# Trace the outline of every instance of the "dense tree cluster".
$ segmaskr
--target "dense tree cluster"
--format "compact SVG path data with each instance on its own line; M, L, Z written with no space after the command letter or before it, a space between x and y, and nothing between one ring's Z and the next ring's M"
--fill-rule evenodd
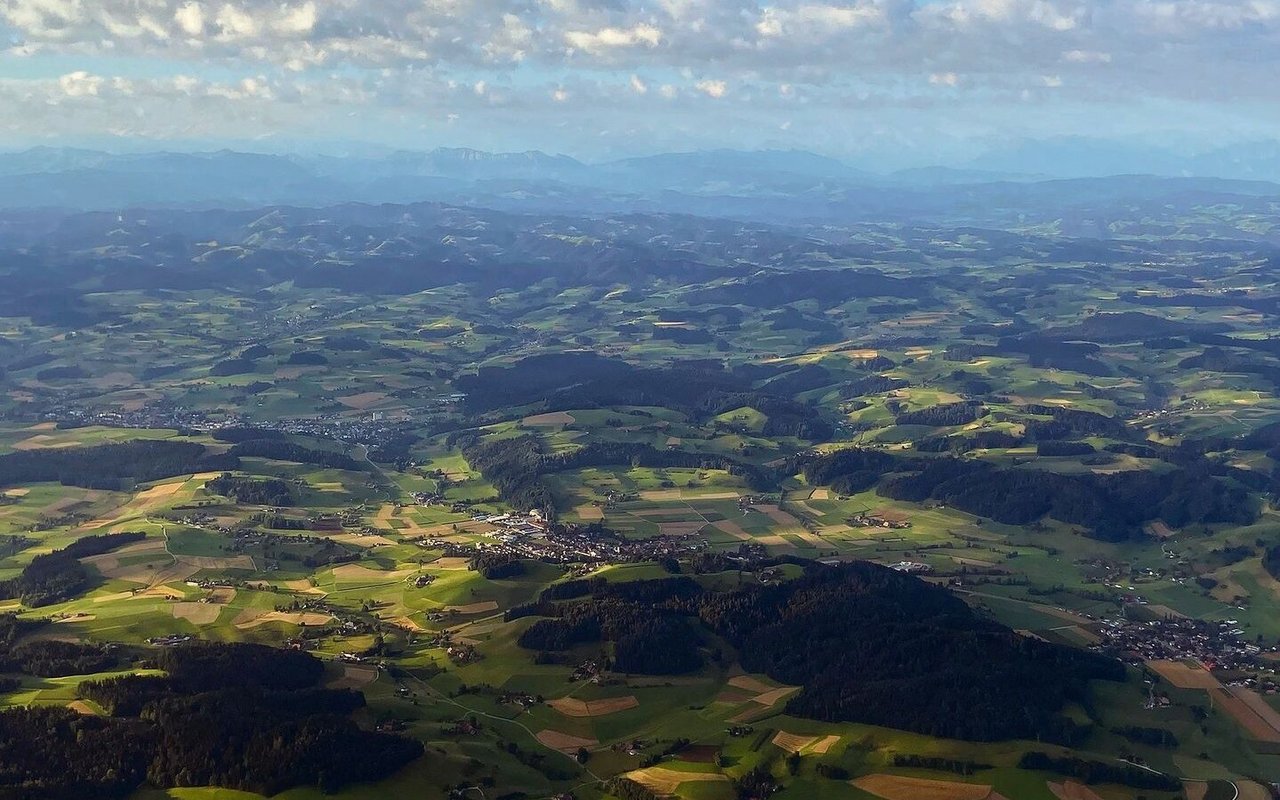
M555 506L555 497L542 475L597 466L625 465L661 468L686 468L723 469L741 478L757 492L771 487L776 479L764 470L720 455L691 453L677 450L659 450L647 444L619 442L597 442L563 453L543 454L538 437L531 435L485 441L471 433L451 439L451 443L460 447L469 464L480 472L498 491L500 497L509 504L522 510L537 509L552 512Z
M975 459L899 457L876 451L849 449L802 460L798 465L811 485L828 485L842 493L854 493L878 484L878 492L885 497L914 502L935 501L1007 524L1028 524L1046 516L1071 524L1084 526L1092 536L1111 541L1140 536L1143 523L1158 518L1175 527L1220 522L1249 523L1258 512L1245 487L1225 478L1255 480L1259 477L1242 475L1242 471L1220 468L1195 454L1180 468L1162 472L1132 470L1106 475L1067 475L1032 469L1005 469Z
M802 578L771 586L754 585L730 592L708 594L701 605L702 620L739 650L744 668L802 688L788 703L788 713L831 721L854 721L909 730L936 736L982 741L1021 738L1077 743L1087 731L1058 712L1069 699L1082 697L1089 679L1124 680L1121 663L1088 653L1027 638L977 616L964 602L942 588L864 561L833 567L812 565Z
M1166 728L1138 726L1119 726L1111 728L1111 732L1133 742L1161 748L1174 749L1178 748L1178 740L1174 733Z
M1109 763L1070 757L1055 757L1043 752L1033 751L1024 754L1017 765L1022 769L1050 772L1078 779L1087 784L1113 783L1143 789L1176 792L1182 790L1182 783L1178 778L1122 762Z
M238 503L250 505L287 506L294 504L294 494L288 483L279 479L258 479L236 476L225 473L220 476L207 482L204 486L206 490L232 499Z
M557 410L625 405L666 407L702 420L746 405L757 409L767 417L765 434L790 436L821 441L831 437L832 428L815 407L795 401L772 389L754 390L742 374L725 371L719 362L686 361L668 367L644 368L586 352L532 356L507 367L482 367L476 375L461 376L455 383L466 393L468 410L477 413L506 408L534 406L546 410Z
M212 431L211 436L216 441L235 444L253 441L272 440L283 441L287 439L286 434L279 430L247 426L238 426L220 428Z
M59 677L97 673L116 668L121 662L113 648L98 644L35 639L22 642L0 654L0 672L17 672L40 677Z
M960 402L939 404L915 411L904 412L895 416L895 425L918 425L936 427L947 427L964 425L979 419L989 412L980 402L966 401Z
M481 552L472 557L468 563L470 569L479 572L487 579L494 580L512 578L524 574L525 570L523 562L517 557L508 553L495 553Z
M601 582L572 583L573 590L563 594L576 595L579 588L590 587L591 600L573 603L542 602L528 611L549 617L537 621L520 636L518 644L528 649L543 651L561 651L580 644L608 641L614 644L614 668L621 672L657 675L683 674L699 668L703 662L699 652L700 638L690 622L703 591L699 584L686 577L612 584Z
M76 447L21 451L0 455L0 486L39 482L54 482L87 488L119 490L127 482L148 482L179 475L238 468L239 460L232 456L214 454L198 443L166 440L134 440L128 442L90 447Z
M423 753L422 745L415 740L360 730L348 715L365 703L359 692L315 688L323 669L321 663L305 653L275 650L258 645L199 644L160 652L157 666L168 671L168 676L126 678L82 684L80 694L99 703L112 714L100 719L64 709L14 709L0 714L0 795L25 800L54 800L71 796L104 800L127 797L144 784L160 787L218 786L271 795L292 787L310 786L331 792L351 783L381 779Z
M0 582L0 598L18 598L28 607L44 606L70 599L88 587L91 576L89 571L80 563L80 559L100 554L145 538L145 532L122 532L113 534L85 536L71 543L65 548L37 556L16 577Z
M236 457L254 457L308 464L334 469L357 471L362 469L361 463L345 453L327 450L320 450L309 448L279 439L268 438L241 441L230 449L229 455Z
M598 581L567 581L512 617L541 615L518 639L523 648L553 652L588 643L612 642L616 670L651 674L673 674L697 668L702 660L697 621L736 647L745 668L803 688L788 704L787 712L827 721L854 721L909 730L936 736L984 741L1023 738L1077 744L1089 730L1059 713L1066 702L1083 698L1090 679L1124 680L1121 664L1101 656L1024 637L981 617L945 589L864 561L833 567L809 563L802 578L773 585L752 584L730 591L707 591L689 576L615 584Z
M1036 441L1055 440L1091 436L1124 439L1131 437L1131 431L1122 420L1091 412L1054 406L1032 404L1025 407L1026 412L1037 417L1048 417L1049 419L1027 419L1024 424L1027 438Z

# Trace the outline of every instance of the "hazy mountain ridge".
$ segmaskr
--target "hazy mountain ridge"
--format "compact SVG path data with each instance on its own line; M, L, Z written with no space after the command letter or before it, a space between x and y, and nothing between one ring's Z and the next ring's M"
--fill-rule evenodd
M57 208L75 211L132 208L242 209L278 205L321 207L346 203L401 204L429 202L530 213L674 213L786 223L959 219L981 224L1013 211L1041 219L1057 219L1065 209L1093 215L1101 206L1120 202L1146 204L1159 199L1179 205L1219 199L1236 203L1280 195L1280 185L1261 179L1280 172L1280 149L1254 146L1255 160L1225 151L1199 157L1202 165L1224 164L1239 175L1219 179L1183 169L1179 175L1145 174L1143 166L1173 168L1174 162L1157 151L1144 158L1121 147L1099 155L1097 143L1072 141L1030 143L978 161L973 168L931 167L877 175L824 156L802 151L708 151L664 154L593 164L543 152L493 153L463 148L395 152L379 157L282 156L236 152L111 154L86 150L43 148L0 155L0 209ZM1117 174L1056 176L1036 167L1055 158L1063 173L1077 172L1086 156Z

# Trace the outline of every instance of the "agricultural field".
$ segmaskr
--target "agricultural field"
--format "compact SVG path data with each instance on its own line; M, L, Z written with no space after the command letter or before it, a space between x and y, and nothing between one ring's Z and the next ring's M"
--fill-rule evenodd
M1280 523L1276 469L1280 456L1280 303L1271 256L1234 241L1128 235L1095 247L1021 230L880 226L823 233L707 222L716 248L649 217L623 222L539 220L534 238L559 260L542 279L513 287L498 264L433 282L409 272L367 288L344 274L271 272L143 290L72 281L73 306L5 320L0 351L0 615L29 625L12 644L123 654L114 668L44 676L2 661L0 707L111 716L82 686L130 674L159 678L155 655L200 640L306 652L323 663L322 688L360 692L355 724L422 743L423 754L378 781L349 781L334 798L518 796L733 798L776 788L776 798L1014 800L1255 797L1280 776ZM832 573L885 588L884 597L833 597L921 638L880 642L907 665L941 651L965 663L903 690L901 717L884 714L871 677L797 680L854 621L823 616L824 604L778 601ZM1016 686L966 693L988 647L1056 654L1085 677L1058 684L1060 662L1035 662L1016 678L1042 683L1057 705L1011 733ZM328 248L325 263L367 263L327 221L280 210L266 233L244 222L241 247ZM467 229L458 246L479 262L510 218L458 211L463 222L421 218L435 242ZM589 237L615 237L660 262L693 258L697 270L618 268L589 258ZM262 794L201 785L137 790L132 799L247 800ZM747 632L736 615L764 597L794 615ZM1223 236L1238 233L1230 211L1213 205L1191 216ZM941 615L983 644L964 648L928 621ZM318 798L320 786L286 787L274 797ZM400 226L369 211L371 228Z

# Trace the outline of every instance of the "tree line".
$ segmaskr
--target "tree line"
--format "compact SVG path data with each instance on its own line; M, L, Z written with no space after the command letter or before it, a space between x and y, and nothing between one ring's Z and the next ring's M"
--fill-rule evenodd
M128 482L147 482L175 476L210 471L237 469L240 464L238 457L222 454L216 454L201 444L183 441L141 439L126 442L89 447L76 447L21 451L0 455L0 486L41 482L53 482L93 489L120 490Z
M324 666L311 655L250 644L225 645L201 643L160 651L151 665L167 671L167 676L137 676L82 684L78 693L109 710L110 717L85 716L64 708L21 708L0 713L0 795L17 800L53 800L67 797L114 800L127 797L142 787L216 786L272 795L293 787L315 787L329 793L352 783L382 779L424 753L420 741L359 729L348 715L365 704L360 692L317 688Z
M19 598L24 605L35 608L68 600L85 590L90 583L91 573L81 564L80 559L108 552L116 548L144 539L147 534L140 532L123 532L111 534L85 536L71 543L67 547L34 557L18 576L0 582L0 598Z

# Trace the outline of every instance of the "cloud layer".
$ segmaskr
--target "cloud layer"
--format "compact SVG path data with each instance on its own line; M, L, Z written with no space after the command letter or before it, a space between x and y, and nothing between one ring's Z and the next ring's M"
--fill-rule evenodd
M686 129L735 147L773 140L833 148L829 137L843 131L904 141L923 132L945 137L992 136L1005 127L1028 133L1079 133L1109 125L1116 134L1165 130L1203 138L1216 122L1246 136L1275 135L1280 0L855 0L848 2L717 0L33 0L0 0L0 101L19 112L0 124L11 140L115 133L161 138L307 136L309 126L358 136L352 117L395 122L437 136L460 123L469 132L493 124L522 125L531 145L544 146L558 135L589 150L589 142ZM828 142L814 130L826 120ZM368 138L392 139L381 129Z

